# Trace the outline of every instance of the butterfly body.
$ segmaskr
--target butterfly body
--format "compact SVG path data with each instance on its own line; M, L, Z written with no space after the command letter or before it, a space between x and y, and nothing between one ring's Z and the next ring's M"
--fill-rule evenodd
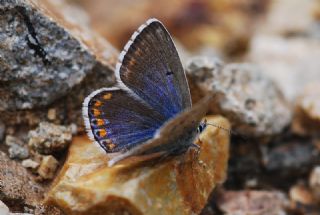
M201 119L206 113L212 96L208 96L192 107L190 93L185 73L170 35L162 24L157 19L150 19L135 32L119 56L119 61L116 67L116 74L118 82L118 87L110 88L103 88L93 92L84 100L83 111L85 123L89 136L96 142L108 153L118 153L115 157L108 162L110 166L131 156L155 155L159 156L183 153L192 145Z

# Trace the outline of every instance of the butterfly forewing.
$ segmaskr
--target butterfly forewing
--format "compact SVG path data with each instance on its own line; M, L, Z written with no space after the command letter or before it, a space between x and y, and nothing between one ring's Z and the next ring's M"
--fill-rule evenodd
M137 99L136 99L123 90L116 88L104 88L93 93L85 100L84 108L86 125L89 135L107 152L114 152L125 151L135 146L152 138L156 130L162 125L165 120L160 114Z
M120 56L120 61L117 67L117 71L122 83L136 94L143 100L149 104L152 108L168 119L174 116L186 108L191 107L191 102L189 89L184 71L175 47L171 38L164 26L158 21L154 19L150 19L147 23L141 26L133 35Z

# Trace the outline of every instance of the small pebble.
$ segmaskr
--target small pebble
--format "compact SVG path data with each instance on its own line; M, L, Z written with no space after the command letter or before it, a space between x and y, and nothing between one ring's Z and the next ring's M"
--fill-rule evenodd
M37 169L39 167L39 163L31 159L27 159L22 161L22 166L26 168L29 168L33 170Z
M8 150L9 154L9 157L12 159L21 159L19 160L25 159L29 157L29 152L27 148L19 145L18 144L14 144L10 146Z
M73 123L69 125L71 126L70 127L72 134L72 135L76 135L78 132L78 128L77 124Z
M56 119L56 109L54 108L50 108L48 111L47 115L48 119L52 121Z
M5 143L7 146L18 145L22 146L25 144L20 139L15 137L11 135L7 135L5 139Z
M9 214L9 209L0 199L0 215L9 215L10 213Z
M311 176L310 174L309 185L310 187L314 196L317 200L318 201L320 202L320 166L316 166L312 171Z
M44 156L42 160L39 168L38 169L38 174L44 179L50 179L54 178L56 170L57 170L59 164L58 162L53 156L49 155L50 156Z
M72 139L72 129L69 127L57 125L51 123L45 122L41 122L38 127L34 130L30 131L28 135L29 139L28 145L33 148L41 154L51 154L54 152L60 151L64 149L68 146Z

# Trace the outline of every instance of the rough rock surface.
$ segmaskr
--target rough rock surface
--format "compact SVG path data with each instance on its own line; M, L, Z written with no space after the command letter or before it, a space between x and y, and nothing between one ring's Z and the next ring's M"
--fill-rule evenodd
M28 143L30 147L34 149L38 152L42 154L51 154L55 152L60 151L64 149L68 146L72 139L72 132L70 127L56 125L51 123L46 122L42 122L38 125L40 126L34 130L30 131L28 135L29 137L29 141Z
M9 153L9 157L13 159L21 159L19 160L25 159L29 157L29 152L27 148L23 146L21 146L17 144L13 144L13 145L9 147L8 151Z
M9 207L17 210L22 209L26 206L27 207L34 207L39 204L39 203L43 197L44 192L44 188L36 183L26 169L19 164L14 161L10 160L4 153L0 152L0 200L6 203Z
M78 126L79 132L83 130L83 120L80 116L82 103L85 97L94 90L103 87L109 87L115 84L114 67L119 53L107 41L90 29L85 14L81 9L68 5L64 1L40 0L0 0L0 42L0 119L8 127L24 126L29 128L33 128L42 121L48 121L48 110L54 108L56 112L56 119L51 121L57 124L69 124L74 123Z
M68 214L90 214L94 215L117 214L198 214L202 209L206 203L210 193L214 187L225 179L227 166L229 143L229 134L210 125L200 136L201 144L200 155L193 150L189 150L186 154L158 163L150 165L146 164L129 166L117 165L113 167L107 167L108 156L86 138L82 137L75 138L70 148L68 158L58 177L54 183L47 197L48 203L56 205L62 209ZM214 123L229 128L229 124L227 120L221 117L213 116L208 116L207 119L210 123Z
M66 94L71 88L78 84L91 72L98 62L85 42L76 36L74 32L68 30L46 10L43 8L46 4L41 1L27 0L1 0L0 7L1 16L0 21L1 28L0 35L1 44L0 55L0 82L1 80L0 95L1 99L0 106L0 110L25 109L34 108L47 105Z
M55 174L59 164L57 160L51 155L47 156L45 156L43 157L40 165L38 169L38 174L44 179L50 179L54 178Z
M211 111L226 116L232 123L233 128L236 132L250 136L266 136L280 133L290 122L291 118L291 112L287 103L278 87L256 67L250 64L231 64L223 65L220 61L215 58L195 57L188 63L186 70L190 80L201 92L206 92L210 91L216 94L216 99L211 106Z
M23 141L18 138L15 137L10 135L7 135L5 139L5 143L8 147L9 145L8 154L9 152L9 157L13 159L25 159L29 157L29 151L27 147L25 146Z
M301 95L297 98L294 118L293 120L292 127L295 132L299 134L306 135L318 135L320 131L320 82L307 85Z

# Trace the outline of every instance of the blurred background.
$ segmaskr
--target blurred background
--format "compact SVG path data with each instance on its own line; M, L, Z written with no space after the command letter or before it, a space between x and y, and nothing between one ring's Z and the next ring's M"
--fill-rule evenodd
M239 0L235 1L229 0L167 0L159 1L137 0L96 0L92 1L78 0L68 0L69 3L77 6L87 12L82 14L82 21L89 25L109 41L112 45L121 50L132 33L139 25L151 17L157 18L163 22L175 39L182 58L191 54L195 55L218 56L226 61L247 61L255 63L263 67L264 72L273 78L280 85L288 99L293 99L306 83L320 79L320 63L319 59L320 53L320 0Z
M48 190L47 182L54 179L59 168L63 166L73 137L85 135L81 110L84 98L94 90L115 85L114 69L116 58L134 31L149 18L154 17L160 20L172 35L187 73L193 99L199 97L203 89L220 93L212 108L231 122L233 129L242 135L232 135L226 182L213 193L202 214L253 214L257 215L278 214L320 214L320 0L125 0L26 0L22 1L6 1L0 8L0 39L0 58L0 143L0 168L0 197L13 211L27 212L41 204L43 196L37 198ZM17 203L24 199L34 199L33 194L25 181L31 175L36 178L34 185L43 189L36 193L36 203ZM14 192L18 181L23 190ZM1 179L8 189L2 192ZM53 167L47 173L49 158ZM46 171L39 171L43 165Z

